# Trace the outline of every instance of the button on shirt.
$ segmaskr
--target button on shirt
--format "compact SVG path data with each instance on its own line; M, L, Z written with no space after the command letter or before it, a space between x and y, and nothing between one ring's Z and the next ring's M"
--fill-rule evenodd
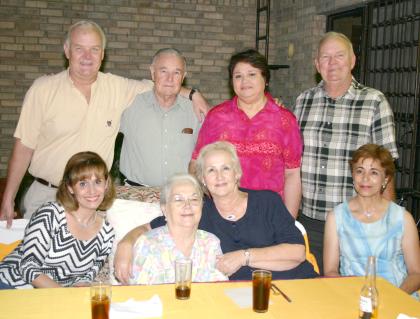
M186 173L191 156L197 137L200 126L200 122L194 114L191 101L179 95L173 105L168 109L162 108L157 101L153 90L137 96L132 104L123 114L120 131L124 134L120 160L120 170L128 179L137 183L153 186L159 186L165 183L168 178L176 173Z
M301 129L304 141L304 150L302 160L302 213L308 217L320 220L325 220L327 212L354 195L351 172L348 162L351 158L354 150L367 143L373 143L382 145L388 149L394 158L399 158L395 141L395 128L392 110L385 97L380 91L364 86L353 79L350 88L343 96L336 99L331 99L323 89L323 81L317 86L302 93L297 99L294 111Z

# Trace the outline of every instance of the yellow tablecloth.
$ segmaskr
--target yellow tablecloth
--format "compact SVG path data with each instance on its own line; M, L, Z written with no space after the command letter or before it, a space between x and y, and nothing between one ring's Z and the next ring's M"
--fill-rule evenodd
M251 308L240 309L223 291L227 288L251 287L251 282L214 283L204 284L193 283L190 301L180 301L175 299L173 285L146 286L114 286L112 301L121 302L131 298L138 300L148 299L155 294L159 295L163 303L163 318L209 318L213 319L232 318L318 318L326 319L335 318L345 319L355 319L358 315L358 306L359 294L364 278L352 278L329 278L305 280L275 281L278 286L292 299L292 303L288 303L281 296L271 294L271 302L268 313L262 314L254 313ZM0 318L17 319L31 318L90 319L90 309L89 288L61 288L55 289L16 290L0 291ZM379 313L379 319L395 319L399 313L420 317L420 303L379 277L377 283L380 298Z

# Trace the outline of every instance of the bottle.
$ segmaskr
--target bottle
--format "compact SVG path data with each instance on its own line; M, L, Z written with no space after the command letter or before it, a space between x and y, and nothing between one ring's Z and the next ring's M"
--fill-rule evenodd
M369 256L368 261L366 266L366 270L365 281L360 293L359 314L359 319L378 319L378 292L376 288L376 256Z

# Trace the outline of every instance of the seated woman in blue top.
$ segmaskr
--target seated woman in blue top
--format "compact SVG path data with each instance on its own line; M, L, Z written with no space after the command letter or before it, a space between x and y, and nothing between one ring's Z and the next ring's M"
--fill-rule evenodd
M196 162L197 176L204 186L206 191L210 196L205 197L202 216L198 228L215 234L220 240L223 255L218 257L216 268L233 280L251 280L252 272L255 268L271 270L275 279L311 278L317 276L312 266L305 258L305 251L304 240L300 231L296 228L294 219L286 208L280 196L273 191L241 189L238 186L241 175L240 163L233 145L226 142L218 142L208 145L201 150ZM123 283L127 282L131 274L132 246L141 231L139 228L125 236L124 240L119 243L117 252L115 265L116 275ZM151 222L151 227L156 227L162 224L163 218Z
M367 143L354 152L350 164L356 196L337 206L328 214L325 227L324 244L324 276L364 276L368 256L376 256L377 262L377 275L386 279L406 292L410 294L420 289L420 252L418 232L412 216L402 207L384 198L382 194L395 171L393 160L388 150L381 146Z

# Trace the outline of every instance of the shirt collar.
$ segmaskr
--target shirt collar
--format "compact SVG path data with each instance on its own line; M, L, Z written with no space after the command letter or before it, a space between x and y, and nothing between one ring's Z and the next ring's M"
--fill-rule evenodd
M265 105L261 110L260 112L265 111L270 111L275 110L279 107L278 106L269 92L265 92L265 95L267 99L267 101ZM238 96L235 95L231 101L231 106L233 110L239 112L243 112L240 108L239 110L238 101ZM277 106L274 108L270 107L273 105Z
M350 85L348 89L341 97L335 99L337 100L346 97L351 99L356 97L357 93L356 90L360 88L361 84L357 82L355 78L353 77ZM321 80L316 87L320 89L322 93L325 97L330 97L324 88L324 80Z
M99 80L102 75L101 71L100 73L99 71L96 79L91 85L91 88L92 90L96 87ZM68 82L69 80L69 84L70 82L72 86L76 86L74 84L74 82L70 75L70 68L68 67L66 71Z
M178 94L173 104L170 108L166 109L160 106L160 104L157 99L154 91L152 89L152 97L153 103L160 111L164 113L169 112L178 107L179 107L180 103L179 104L180 95Z

